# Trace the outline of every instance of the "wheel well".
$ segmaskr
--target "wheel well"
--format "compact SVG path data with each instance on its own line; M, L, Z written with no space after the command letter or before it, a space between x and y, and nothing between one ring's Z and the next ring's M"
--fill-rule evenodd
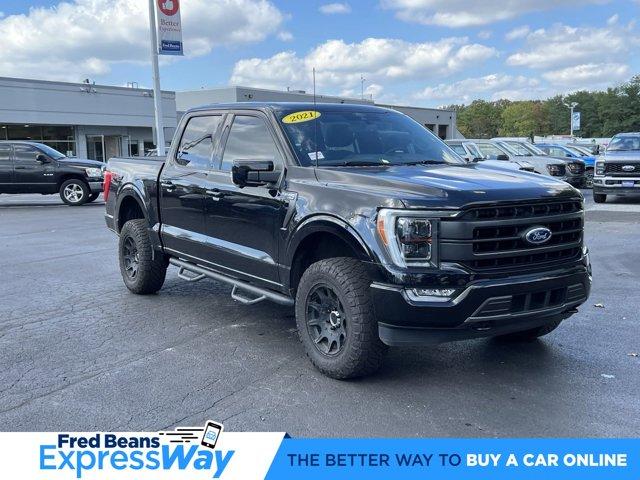
M119 208L118 215L117 220L118 218L117 230L119 232L127 221L134 219L144 219L145 217L144 213L138 202L131 196L126 196L122 201Z
M81 180L82 181L86 184L87 183L86 179L81 176L82 175L74 174L68 174L63 176L59 179L59 181L57 187L59 190L62 185L62 184L68 180L73 179Z
M325 259L339 257L348 257L362 259L367 257L362 248L354 242L350 242L336 234L328 232L316 232L306 236L298 246L291 262L290 281L289 286L294 295L301 278L303 274L309 266L318 261Z

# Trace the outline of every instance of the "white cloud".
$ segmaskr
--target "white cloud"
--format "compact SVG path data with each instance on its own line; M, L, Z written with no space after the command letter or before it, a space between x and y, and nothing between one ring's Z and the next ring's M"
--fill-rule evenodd
M397 17L405 21L419 23L427 25L438 25L450 27L463 27L485 25L495 22L509 19L532 12L539 11L565 6L608 3L609 0L468 0L381 0L382 7L396 11Z
M282 41L287 42L292 41L294 37L293 36L290 32L286 31L280 31L279 33L278 31L277 37Z
M318 46L302 57L293 52L282 52L268 58L256 58L240 60L235 65L230 80L231 84L283 89L288 86L310 88L312 69L316 69L317 86L324 88L326 93L351 89L360 90L360 76L364 75L371 84L381 85L409 80L443 77L462 70L474 67L497 55L495 48L469 43L467 38L445 38L436 42L412 43L397 39L379 38L368 38L358 43L346 43L342 40L330 40Z
M438 101L447 100L452 103L467 103L479 98L496 100L505 98L515 100L532 98L532 93L539 88L540 84L538 80L521 76L514 76L502 74L494 74L476 78L469 78L453 83L442 83L434 87L428 87L413 95L417 100Z
M481 39L485 40L491 38L492 34L492 31L488 30L483 30L478 33L478 37Z
M517 27L508 32L505 36L505 40L511 41L523 38L527 36L530 32L530 27L527 25L522 25L524 26Z
M614 25L618 22L619 18L619 14L615 14L608 18L607 23L609 25Z
M27 14L6 16L0 20L3 46L0 50L0 70L4 76L32 77L75 81L108 73L114 64L125 62L143 63L148 61L149 45L147 2L136 0L74 0L51 7L32 7ZM268 0L190 0L182 4L185 52L188 56L206 55L215 47L259 41L278 31L284 19L283 14Z
M328 4L324 4L319 7L319 11L324 14L328 15L337 14L347 14L351 12L351 6L347 3L330 3Z
M548 29L539 29L528 34L526 50L515 53L508 57L507 61L508 65L542 69L566 67L588 63L599 63L606 62L613 57L619 59L626 58L631 51L639 45L639 39L632 31L614 27L597 28L593 27L580 28L557 24Z
M629 79L629 66L625 64L615 63L607 63L597 64L589 63L556 70L543 73L542 77L555 85L571 87L572 89L589 88L614 84Z

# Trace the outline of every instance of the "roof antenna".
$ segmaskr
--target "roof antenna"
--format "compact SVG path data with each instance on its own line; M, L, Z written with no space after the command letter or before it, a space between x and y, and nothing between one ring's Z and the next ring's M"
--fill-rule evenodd
M318 166L318 159L319 155L318 148L318 144L317 139L318 141L317 128L317 120L314 123L314 145L315 167L317 170ZM315 116L317 111L316 108L316 79L315 66L313 69L313 99L314 111L313 115Z

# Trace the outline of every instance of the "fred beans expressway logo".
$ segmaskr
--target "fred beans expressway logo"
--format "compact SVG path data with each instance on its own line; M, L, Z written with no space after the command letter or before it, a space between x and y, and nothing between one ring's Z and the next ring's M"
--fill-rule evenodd
M39 467L41 472L59 471L67 473L66 478L82 479L91 473L100 472L116 479L118 471L142 472L167 471L173 473L183 472L192 479L205 478L221 478L232 459L235 452L231 450L223 451L216 448L217 441L222 431L222 425L210 421L203 427L189 427L177 428L172 431L161 431L154 435L124 436L112 433L97 433L86 436L74 436L64 433L57 434L57 444L39 444Z

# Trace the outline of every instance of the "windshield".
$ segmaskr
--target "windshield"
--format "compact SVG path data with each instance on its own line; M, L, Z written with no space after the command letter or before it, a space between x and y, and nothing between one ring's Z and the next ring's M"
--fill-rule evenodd
M575 154L579 156L583 157L587 155L585 152L578 148L573 146L566 146L566 148Z
M607 151L623 151L640 150L640 135L627 136L616 136L612 139L607 148Z
M482 153L482 157L489 159L497 159L497 156L502 155L508 155L506 149L496 143L488 142L477 142L476 145Z
M483 154L482 153L474 143L465 143L466 146L474 157L474 158L478 158L482 159L483 158Z
M523 143L519 142L504 142L520 156L532 156L532 153L527 149Z
M508 154L518 156L523 156L527 154L521 153L520 153L514 148L510 145L505 142L498 142L498 145L508 152Z
M300 164L304 166L312 166L317 162L318 166L354 166L438 163L466 164L456 153L424 127L402 114L384 111L377 112L337 111L324 111L286 112L280 117L285 132L296 153Z
M46 145L42 144L38 144L38 149L40 150L49 157L55 160L58 160L66 157L67 156L54 149Z

